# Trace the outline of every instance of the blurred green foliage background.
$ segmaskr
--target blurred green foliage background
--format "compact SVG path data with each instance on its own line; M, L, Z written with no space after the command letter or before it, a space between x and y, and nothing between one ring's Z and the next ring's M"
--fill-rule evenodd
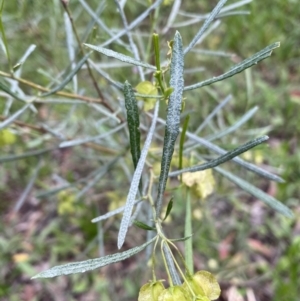
M272 195L281 200L295 212L295 219L289 220L276 214L223 180L218 180L218 188L213 197L195 206L195 255L195 266L208 268L217 274L224 292L221 300L237 300L232 296L240 295L241 300L281 301L296 300L299 294L300 280L299 256L300 214L299 198L300 192L300 123L298 119L300 115L300 34L299 3L295 0L254 0L241 9L249 11L249 15L235 15L222 19L222 24L203 41L202 48L236 54L232 59L196 54L186 56L186 66L191 68L197 66L205 68L203 72L187 74L186 83L190 84L221 73L232 65L232 60L242 60L277 40L282 44L269 58L253 68L230 79L191 93L186 101L187 109L199 113L191 115L190 130L196 129L199 118L203 119L215 106L219 98L231 93L235 98L226 109L225 121L230 123L250 108L257 105L260 111L244 127L234 134L245 139L251 133L270 135L269 147L261 147L249 153L249 159L260 164L268 164L287 181L282 184L269 183L252 175L247 178ZM54 187L53 182L65 183L59 179L66 179L71 183L90 174L96 164L106 163L111 148L99 150L100 154L98 159L91 150L79 147L74 149L67 149L45 153L42 160L47 164L40 164L41 159L37 156L15 161L0 163L0 211L1 215L0 246L0 300L115 300L121 296L123 300L135 300L140 286L150 277L135 259L90 273L41 281L31 281L30 277L39 271L61 263L100 256L97 238L100 229L89 221L103 210L116 208L124 200L129 181L124 175L113 170L90 195L76 202L74 186L56 193L42 194ZM21 0L17 1L5 1L2 17L12 62L17 63L31 43L38 47L22 66L22 78L47 87L50 78L59 83L58 73L68 67L62 4L58 0L48 1ZM89 106L74 107L71 113L68 105L38 105L39 112L33 121L29 114L19 121L36 126L37 130L19 124L0 132L1 157L31 149L48 147L52 138L40 135L40 125L49 115L54 120L68 119L64 131L71 137L76 133L82 133L90 136L98 134L88 120L90 114L96 119L97 111L91 113ZM80 37L84 35L90 16L83 10L80 1L70 1L69 5ZM106 253L115 252L118 221L112 220L103 224ZM108 1L101 17L108 27L118 28L123 27L113 1ZM208 13L218 1L187 1L182 2L182 10L192 13ZM177 208L169 228L170 233L182 233L181 217L183 208ZM134 77L130 68L108 70L111 77L120 81ZM126 11L129 21L141 14L143 5L136 5L136 1L127 1ZM192 26L178 28L186 45L199 29L199 23ZM83 75L80 79L80 87L86 96L97 97L88 77ZM17 202L37 170L38 175L22 207L16 211ZM109 37L96 26L89 42L100 43ZM0 60L0 78L10 70L3 51ZM4 120L6 107L4 94L0 94L0 117ZM27 94L34 94L34 89L26 84L19 84ZM122 147L122 138L115 136L116 150ZM133 235L128 237L128 248L136 244ZM162 16L168 15L171 7L165 6L161 11ZM170 29L166 34L168 41L172 38L175 29ZM96 10L97 0L89 0L89 5ZM219 145L229 148L226 141L221 140ZM250 299L251 292L255 292L257 299ZM100 86L106 83L97 76ZM95 54L94 61L101 58ZM111 47L118 52L118 46Z

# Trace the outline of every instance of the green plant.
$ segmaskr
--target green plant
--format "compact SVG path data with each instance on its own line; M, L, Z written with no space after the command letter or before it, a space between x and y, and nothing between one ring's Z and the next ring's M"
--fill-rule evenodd
M98 47L86 42L85 46L102 54L136 66L139 77L134 75L130 82L136 82L141 90L138 94L127 80L122 83L117 80L113 80L96 65L97 58L91 61L91 52L87 53L82 44L88 38L95 44L92 33L81 40L78 34L67 3L62 1L65 12L66 32L69 41L75 35L78 42L78 49L69 42L70 67L65 71L62 79L51 81L49 89L21 79L14 73L7 43L5 37L3 40L11 73L2 72L2 76L14 79L21 83L41 91L41 94L33 95L29 100L16 92L5 82L0 86L3 91L25 105L12 114L1 123L2 128L14 124L18 125L18 117L35 109L34 103L48 104L43 98L57 95L77 99L73 101L57 100L60 106L69 105L83 105L89 102L102 105L96 107L105 117L97 121L97 115L86 107L86 112L78 112L79 118L91 115L92 126L87 119L85 126L95 135L78 139L68 139L80 131L80 127L73 129L74 123L71 116L67 124L59 124L63 128L69 126L65 133L61 134L57 125L53 130L50 123L34 129L44 135L36 138L36 145L41 145L50 140L49 147L17 155L11 155L0 158L1 162L8 162L28 156L41 155L59 147L61 149L78 145L84 145L89 148L100 149L111 156L101 159L102 166L89 174L86 178L75 180L69 175L69 182L56 189L52 189L42 193L49 195L67 189L68 199L64 194L59 195L67 204L67 200L78 201L102 179L104 186L108 181L103 177L125 158L130 147L134 171L125 206L93 220L97 222L124 211L118 237L118 248L122 248L129 226L133 223L140 228L149 231L149 238L146 243L123 252L91 260L71 263L42 272L35 277L48 277L83 272L128 258L155 243L161 242L161 250L170 285L176 287L181 285L181 279L192 277L193 269L191 210L191 204L194 183L188 186L187 179L181 178L177 184L183 195L182 199L186 199L186 214L185 237L180 240L185 241L186 257L181 263L186 268L186 277L173 253L176 248L173 241L164 234L163 222L171 213L174 201L169 201L165 216L162 214L166 187L168 178L178 176L184 173L193 173L212 168L235 184L280 212L291 218L292 214L287 207L255 186L217 166L230 160L268 179L280 182L282 179L261 168L240 159L238 155L266 141L269 137L263 136L246 143L228 152L214 144L212 140L222 138L235 131L255 113L256 109L249 110L240 120L228 127L216 132L205 139L197 135L231 98L229 97L221 102L211 114L207 116L194 135L188 130L188 118L180 130L180 117L188 111L189 99L184 100L182 93L206 86L233 76L267 58L280 43L274 43L247 59L237 64L221 75L205 80L193 85L184 86L184 58L202 37L219 13L226 1L222 0L218 3L190 44L184 50L180 32L176 32L173 41L169 42L169 57L162 57L163 48L157 34L147 36L148 45L154 44L154 53L149 45L142 60L155 60L155 66L141 61L141 54L137 49L135 38L143 45L138 36L133 38L130 30L139 25L148 16L152 17L152 29L158 27L159 9L164 9L161 1L156 1L150 6L134 21L128 26L123 8L119 2L115 1L123 22L124 29L115 33L102 25L110 37ZM146 164L150 167L156 163L153 153L148 163L146 159L153 136L164 140L158 184L156 188L155 176L151 169L143 172ZM82 96L78 91L78 82L77 75L84 65L97 93L97 98ZM153 115L137 105L136 97L156 100ZM20 201L21 205L36 179L41 167L38 163ZM149 215L142 221L136 220L136 214L131 215L135 205L139 211L141 203ZM213 159L205 152L192 154L192 149L200 145L221 156ZM178 170L169 173L174 151L178 151ZM100 89L93 71L99 72L107 81ZM167 101L166 121L158 117L159 105L164 106ZM104 47L117 40L116 49L125 48L126 54ZM154 81L152 89L142 92L147 78ZM165 132L163 136L156 125L157 122L165 124ZM122 102L114 101L115 95L119 97L123 94L125 101L125 110ZM63 109L56 114L62 119L66 115ZM175 143L181 129L182 133L179 146ZM127 33L128 45L120 38ZM223 12L234 10L237 6L229 6ZM109 147L96 143L104 139ZM142 150L140 150L141 135L145 142ZM173 9L173 17L179 12L174 4ZM74 63L76 52L80 54L77 64ZM200 293L201 299L209 298L206 293ZM152 262L154 267L156 253L154 248ZM96 156L86 153L93 160L99 160ZM143 68L148 68L154 75L146 73ZM118 77L129 79L129 73ZM184 166L184 158L192 167ZM130 173L130 164L124 170ZM54 104L55 100L50 99L48 103ZM73 93L61 91L71 89ZM185 144L185 137L191 139ZM219 24L217 20L211 28ZM208 161L201 164L196 163L200 161ZM21 68L17 63L14 68ZM92 23L88 32L94 27ZM193 290L189 290L194 298ZM29 129L31 124L25 124ZM129 128L126 127L125 117ZM182 257L178 251L177 256ZM73 86L68 85L72 81Z

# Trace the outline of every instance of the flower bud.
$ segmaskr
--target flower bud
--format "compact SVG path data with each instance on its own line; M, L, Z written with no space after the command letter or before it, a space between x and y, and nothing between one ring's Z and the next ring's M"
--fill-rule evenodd
M176 285L178 286L173 286L168 288L168 289L163 290L163 292L161 292L158 298L158 301L189 301L191 300L188 294L185 289L181 286Z
M138 300L139 301L158 301L158 297L161 292L165 289L163 284L162 281L157 281L153 282L150 282L142 286L139 293Z
M215 300L220 296L220 291L221 293L220 287L215 277L210 273L206 271L200 271L193 275L194 276L187 277L186 281L184 282L183 286L190 294L192 297L191 289L197 298L196 300L206 301Z

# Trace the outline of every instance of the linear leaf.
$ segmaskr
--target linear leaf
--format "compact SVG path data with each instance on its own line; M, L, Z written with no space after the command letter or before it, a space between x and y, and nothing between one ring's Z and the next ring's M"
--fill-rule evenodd
M283 183L284 179L274 174L270 173L270 172L244 160L238 157L233 157L232 161L247 169L248 170L253 172L261 176L270 180ZM187 130L186 135L186 136L208 149L216 153L221 155L226 154L226 150L196 135L188 131ZM166 123L164 119L158 118L158 122L162 124ZM148 113L150 116L152 115ZM182 130L181 128L180 131Z
M102 45L103 47L108 45L119 38L125 34L129 31L130 31L137 26L145 19L150 15L152 11L159 7L163 0L158 0L155 2L150 6L143 12L133 21L128 25L128 27L120 31L116 34L110 39L108 40L103 44Z
M117 214L122 212L123 210L124 212L125 206L122 206L114 210L107 212L107 213L97 217L91 220L92 223L95 223L109 218ZM140 204L139 203L142 201L140 200L136 201L135 200L134 205Z
M169 173L169 177L174 177L186 172L196 172L215 167L234 158L235 157L264 142L268 140L270 138L267 136L262 136L234 149L234 150L228 152L214 160L212 160L203 164L180 170Z
M122 261L142 251L146 247L152 243L156 238L156 237L147 242L139 246L120 253L117 253L94 259L79 262L75 262L69 263L64 265L56 266L48 270L42 272L32 277L31 279L42 278L50 278L63 275L75 274L76 273L81 273L105 266L114 263Z
M272 51L280 46L280 45L279 41L268 46L262 50L258 52L252 56L235 65L228 71L221 75L201 82L196 84L185 87L184 90L185 91L196 89L204 86L209 85L233 76L238 73L239 73L263 60L271 55Z
M163 151L162 156L161 169L158 186L158 192L156 202L156 212L158 218L161 211L163 196L165 189L171 162L174 150L176 140L179 133L180 121L180 117L182 101L182 97L184 84L183 74L184 66L184 57L183 52L182 39L179 32L176 31L173 45L171 62L170 71L171 76L170 81L170 87L174 89L169 98L166 121L165 133Z
M112 166L117 163L117 162L121 157L124 154L120 154L120 155L116 157L104 165L100 167L94 177L89 181L87 183L82 189L79 193L76 194L76 199L78 199L82 197L86 192L99 182L100 179L105 176Z
M53 148L49 148L32 151L19 154L15 154L6 156L0 157L0 163L6 162L23 159L32 156L37 156L51 151L57 149L57 147L51 147Z
M180 285L182 284L179 276L176 269L172 255L172 253L169 247L165 242L163 246L163 251L166 261L169 271L171 277L174 285Z
M210 141L217 139L218 139L227 135L236 130L240 127L250 119L251 119L253 115L257 112L258 108L256 105L255 107L250 110L243 115L241 119L240 119L235 123L231 126L223 130L209 136L208 136L204 138Z
M139 114L134 92L131 85L130 85L128 81L125 81L124 86L124 90L125 106L127 114L127 120L129 131L131 151L132 158L135 169L136 168L139 160L141 151L140 150L140 132L139 127L140 123L139 118Z
M194 235L192 234L186 237L179 238L175 239L170 239L171 242L180 242L181 240L181 242L185 241L189 239Z
M156 70L156 67L147 63L142 62L131 57L114 51L100 46L96 46L89 44L83 44L86 46L91 49L101 53L109 57L112 57L124 62L138 66L139 66L151 69Z
M282 203L268 194L259 189L248 182L219 167L215 167L215 170L221 174L229 180L234 183L241 188L255 197L259 199L272 208L276 211L286 216L287 217L292 218L294 215L292 211L286 206Z
M27 104L23 106L23 107L8 118L6 120L1 123L0 124L0 130L4 128L5 127L6 127L13 122L23 113L32 105L31 103L27 103Z
M116 132L120 131L121 129L125 127L125 126L126 125L122 124L117 127L111 130L97 136L92 137L88 137L80 139L65 141L59 144L59 147L62 148L75 146L83 144L89 142L102 139L107 137L111 135Z
M27 102L15 93L11 91L9 87L7 87L0 79L0 90L4 91L5 92L14 98L20 101L25 102Z
M89 53L85 55L65 78L61 83L52 89L48 92L41 94L40 97L45 97L55 93L61 90L68 84L81 68L84 65L88 58L91 53L90 51Z
M152 227L138 220L134 220L133 223L133 224L139 228L143 229L144 230L150 231L154 231L157 229L154 227Z
M173 197L172 197L169 202L167 206L167 208L164 219L162 220L165 221L171 212L171 211L173 207Z
M227 1L228 0L220 0L208 17L205 21L203 25L199 31L195 36L189 45L184 51L184 55L191 50L194 46L196 44L207 29L211 23L215 18L218 14L223 6Z
M120 249L124 243L127 232L130 225L131 219L132 210L135 202L135 200L139 185L143 169L146 159L151 142L155 129L157 118L158 116L159 102L157 102L155 108L154 113L149 131L143 148L141 152L140 160L139 160L132 179L130 188L128 193L125 207L123 216L121 222L120 228L118 236L118 248Z
M205 118L201 125L199 126L195 132L195 134L198 134L209 122L228 102L232 99L232 95L228 95L224 100L222 100L220 104L216 106L214 110L207 116Z

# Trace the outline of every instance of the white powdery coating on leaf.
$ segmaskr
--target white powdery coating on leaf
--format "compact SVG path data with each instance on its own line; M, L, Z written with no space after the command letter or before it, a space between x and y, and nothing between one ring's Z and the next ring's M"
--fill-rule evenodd
M151 126L148 134L143 148L141 154L138 164L134 173L132 181L127 198L125 208L120 227L118 238L118 248L120 249L124 243L130 222L132 211L134 205L137 192L141 176L145 162L151 142L154 132L157 118L158 114L159 102L157 102L155 108Z

